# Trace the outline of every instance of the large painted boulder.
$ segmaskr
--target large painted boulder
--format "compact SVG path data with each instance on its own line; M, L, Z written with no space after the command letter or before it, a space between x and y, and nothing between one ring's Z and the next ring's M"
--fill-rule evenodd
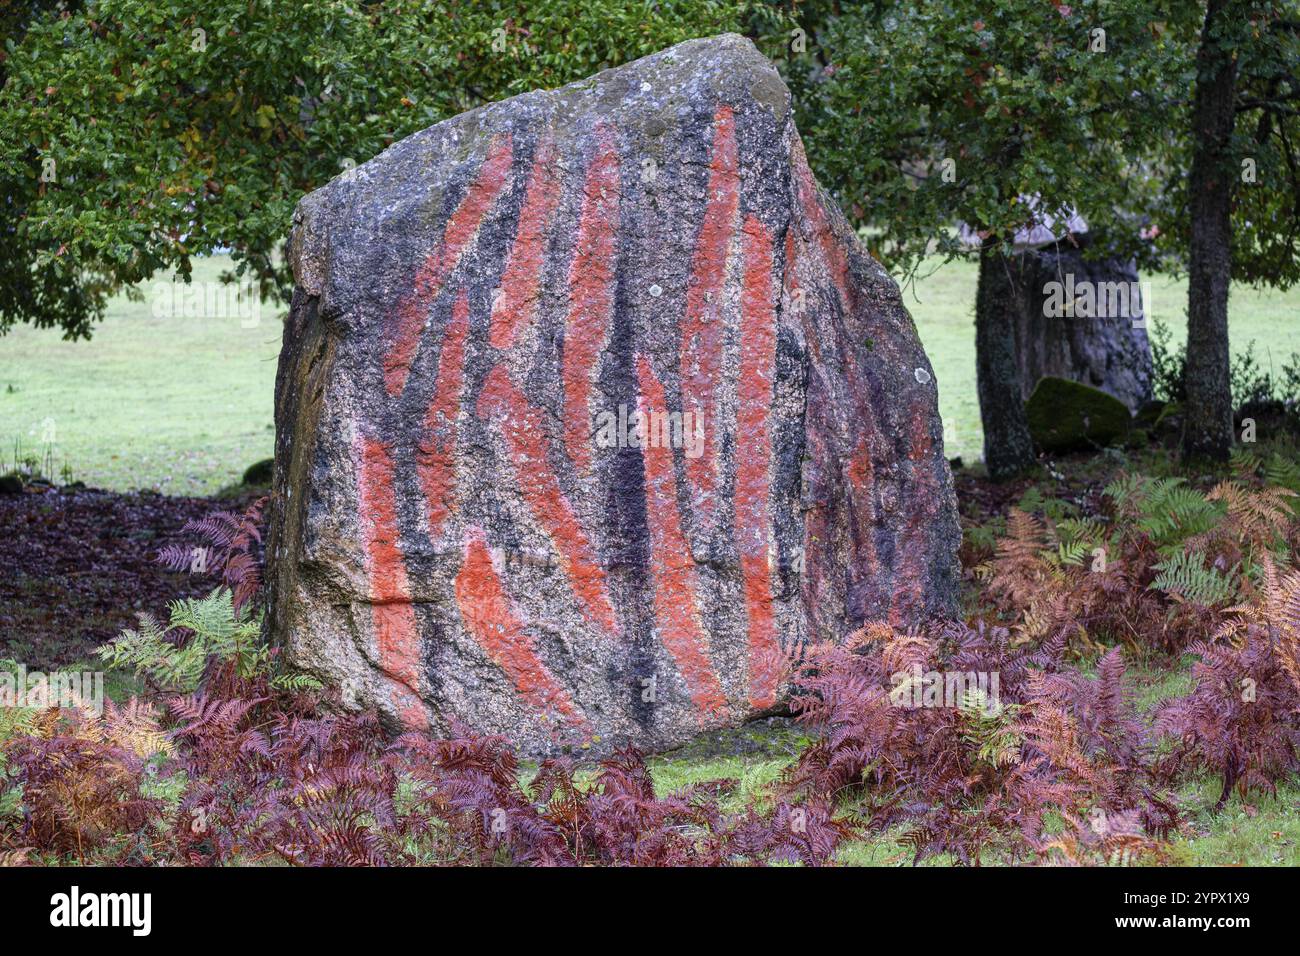
M291 252L296 284L276 384L277 452L270 534L268 629L292 662L338 685L348 706L376 706L392 723L441 733L456 719L479 731L505 733L526 754L571 746L660 748L780 708L792 661L809 641L838 640L870 618L905 624L953 608L959 531L932 370L894 282L864 250L809 172L782 80L745 38L727 35L690 42L558 90L526 94L461 115L412 136L304 198L295 213Z

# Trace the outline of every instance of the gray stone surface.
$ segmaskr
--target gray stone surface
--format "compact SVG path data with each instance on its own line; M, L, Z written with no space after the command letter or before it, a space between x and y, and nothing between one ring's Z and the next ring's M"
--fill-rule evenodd
M1023 298L1017 329L1017 354L1020 365L1022 392L1027 401L1039 380L1046 376L1069 379L1098 389L1122 401L1133 413L1152 398L1152 361L1140 280L1135 266L1126 260L1088 256L1086 247L1078 250L1064 243L1022 255ZM1067 305L1063 313L1054 307L1050 284L1059 283ZM1090 286L1091 302L1083 293Z

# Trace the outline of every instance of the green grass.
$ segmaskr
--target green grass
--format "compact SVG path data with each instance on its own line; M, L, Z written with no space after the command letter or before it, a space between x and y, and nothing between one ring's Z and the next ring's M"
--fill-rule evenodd
M648 763L658 793L664 794L717 780L736 780L738 785L720 801L722 810L739 814L751 806L758 810L770 809L771 797L775 784L783 771L793 764L793 759L784 757L762 757L750 755L695 759L649 758Z
M152 313L152 284L147 285L144 302L117 297L90 342L65 342L57 330L17 327L0 340L0 472L12 467L15 441L21 443L20 456L44 457L52 425L54 474L67 462L73 477L93 486L125 491L146 488L177 495L207 495L236 482L250 463L273 454L273 380L281 338L283 310L264 306L257 326L244 329L237 314L222 318L156 318ZM196 261L194 280L212 282L231 264L225 256Z
M1245 801L1235 794L1216 816L1210 812L1219 795L1221 783L1207 779L1184 787L1178 793L1183 806L1192 808L1190 827L1193 834L1178 838L1175 845L1185 853L1188 865L1209 866L1300 866L1300 786L1279 785L1276 797L1254 792Z
M173 494L208 495L236 482L248 464L271 455L273 386L283 310L264 306L258 326L244 329L238 319L155 318L151 310L152 283L144 288L145 302L116 298L91 342L64 342L57 331L18 327L0 340L0 449L5 467L12 464L14 441L21 442L21 455L45 456L47 423L53 424L52 457L56 474L66 461L75 477L95 486L119 490L147 488ZM937 375L947 454L973 462L982 455L982 434L975 388L973 308L977 268L970 262L953 262L926 273L903 291ZM1234 351L1243 351L1253 339L1261 365L1278 369L1300 345L1300 288L1284 293L1234 287L1229 308ZM1186 281L1151 276L1149 317L1169 324L1176 343L1185 337ZM231 264L225 256L196 261L195 281L212 281Z

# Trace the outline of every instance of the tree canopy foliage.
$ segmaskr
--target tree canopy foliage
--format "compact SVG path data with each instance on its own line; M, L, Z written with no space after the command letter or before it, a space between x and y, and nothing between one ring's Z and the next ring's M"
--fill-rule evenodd
M276 255L297 200L352 164L359 164L406 135L475 106L534 88L553 87L693 37L744 28L750 5L732 0L547 0L541 3L475 2L281 3L270 0L211 0L203 4L104 0L89 5L21 4L4 39L5 86L0 95L0 189L7 198L0 219L5 238L0 256L0 330L18 320L63 328L70 337L88 336L109 292L168 268L188 276L191 257L230 247L241 274L251 268L265 291L286 295L291 278Z
M1104 229L1109 242L1142 253L1139 232L1154 223L1163 266L1181 266L1191 240L1186 187L1196 138L1190 115L1204 5L1128 0L1066 4L1016 0L930 4L903 1L864 4L841 15L813 18L808 53L814 67L792 72L802 131L818 148L809 151L822 179L833 184L847 213L879 235L874 251L893 264L909 267L927 253L960 251L951 224L960 219L998 236L1009 234L1043 213L1060 219L1073 207ZM1234 278L1287 286L1300 277L1300 74L1300 5L1285 1L1245 5L1226 43L1241 65L1236 130L1224 174L1240 182L1234 209ZM1035 195L1042 199L1036 211L1020 200Z
M1300 4L1290 0L1253 4L1234 0L1218 48L1237 63L1233 134L1222 161L1222 177L1236 186L1232 192L1232 270L1234 280L1287 287L1300 280ZM1169 154L1166 198L1168 230L1166 245L1181 249L1189 247L1194 224L1188 213L1189 174L1198 133L1191 121L1189 96L1175 104L1177 138Z

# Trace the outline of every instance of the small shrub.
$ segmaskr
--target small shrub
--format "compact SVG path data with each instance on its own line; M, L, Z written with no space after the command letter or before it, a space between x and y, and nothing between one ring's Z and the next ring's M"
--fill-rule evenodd
M1192 693L1161 708L1156 726L1174 744L1160 764L1166 780L1196 770L1207 770L1222 779L1222 790L1215 809L1222 807L1235 789L1244 794L1253 787L1274 793L1276 782L1300 766L1300 572L1294 571L1280 577L1270 558L1265 559L1256 601L1237 607L1208 641L1195 643L1190 649L1200 658L1193 670L1196 683Z
M274 458L267 458L259 461L249 466L245 471L242 477L243 485L259 486L270 485L273 476Z
M1231 356L1229 373L1233 406L1240 416L1280 410L1294 416L1300 403L1300 354L1293 353L1277 374L1261 367L1254 353L1255 342L1251 341L1244 351ZM1186 402L1185 368L1187 359L1185 343L1173 349L1171 331L1165 323L1157 319L1152 325L1150 338L1153 364L1153 393L1158 400L1174 403Z

